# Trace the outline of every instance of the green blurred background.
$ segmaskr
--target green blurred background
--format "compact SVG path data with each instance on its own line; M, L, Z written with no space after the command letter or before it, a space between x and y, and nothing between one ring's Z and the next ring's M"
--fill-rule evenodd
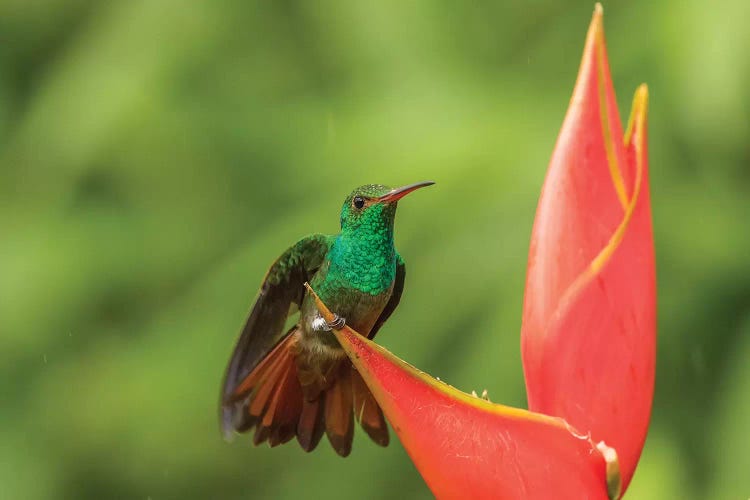
M273 449L252 447L247 436L230 445L221 440L217 426L218 389L227 358L266 268L284 247L309 232L335 232L341 200L356 185L373 182L397 185L432 178L439 184L402 202L397 224L397 244L409 267L404 302L378 338L382 344L419 367L464 390L487 388L493 401L525 406L519 336L526 253L538 194L574 82L593 2L304 1L178 0L4 0L0 6L0 499L82 498L430 498L430 494L397 440L381 450L358 431L352 456L340 460L325 442L310 456L293 444ZM750 494L750 266L749 195L750 32L744 27L750 8L744 0L724 1L721 8L700 0L642 1L609 1L604 7L610 60L623 117L627 117L633 90L644 80L650 86L651 183L658 263L659 331L658 379L651 430L629 499L746 499Z

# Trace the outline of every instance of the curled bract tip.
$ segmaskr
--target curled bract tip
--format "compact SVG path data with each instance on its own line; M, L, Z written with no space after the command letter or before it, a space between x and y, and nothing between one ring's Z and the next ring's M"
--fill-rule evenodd
M610 500L615 500L620 498L622 487L622 480L621 476L618 456L615 449L606 445L605 441L600 441L596 446L597 450L602 454L606 464L606 469L607 489Z

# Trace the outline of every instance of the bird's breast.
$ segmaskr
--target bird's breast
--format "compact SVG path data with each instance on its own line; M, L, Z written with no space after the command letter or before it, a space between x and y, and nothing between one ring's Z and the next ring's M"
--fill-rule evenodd
M348 326L363 335L367 335L372 328L385 307L392 293L393 283L387 288L378 294L372 294L347 285L346 283L334 283L328 282L319 287L315 287L315 280L313 280L312 287L331 311L344 318ZM316 317L318 312L311 297L307 293L302 311L304 317L310 321Z

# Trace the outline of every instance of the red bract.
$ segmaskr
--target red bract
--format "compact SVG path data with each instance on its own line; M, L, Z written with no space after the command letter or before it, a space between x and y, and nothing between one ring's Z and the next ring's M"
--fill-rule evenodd
M601 8L597 8L589 32L574 93L551 161L537 211L530 248L522 330L522 353L530 410L561 417L577 429L590 433L595 442L602 440L617 450L624 486L628 484L636 466L648 428L653 392L655 360L655 276L646 151L646 124L647 90L643 85L636 93L628 132L623 136L605 50Z
M423 373L348 327L334 333L379 403L402 443L433 493L439 498L578 499L603 499L616 498L620 483L614 451L602 444L596 445L588 436L579 434L562 419L493 403L462 392ZM327 322L334 319L333 313L316 297L318 308Z
M652 398L655 358L655 279L646 154L647 87L638 88L628 129L623 138L605 51L601 6L597 6L589 31L574 94L545 180L532 235L522 329L522 351L530 411L494 404L459 391L424 374L347 327L334 333L370 388L429 487L438 498L496 498L583 499L616 498L631 479L646 435ZM317 307L329 322L334 316L320 300Z

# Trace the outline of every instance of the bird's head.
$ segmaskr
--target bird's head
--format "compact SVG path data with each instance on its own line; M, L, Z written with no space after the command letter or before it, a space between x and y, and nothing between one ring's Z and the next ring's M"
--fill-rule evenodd
M435 184L431 181L424 181L393 189L383 185L371 184L358 187L345 199L341 212L341 226L342 232L351 233L361 230L372 232L392 228L398 200L417 189Z

